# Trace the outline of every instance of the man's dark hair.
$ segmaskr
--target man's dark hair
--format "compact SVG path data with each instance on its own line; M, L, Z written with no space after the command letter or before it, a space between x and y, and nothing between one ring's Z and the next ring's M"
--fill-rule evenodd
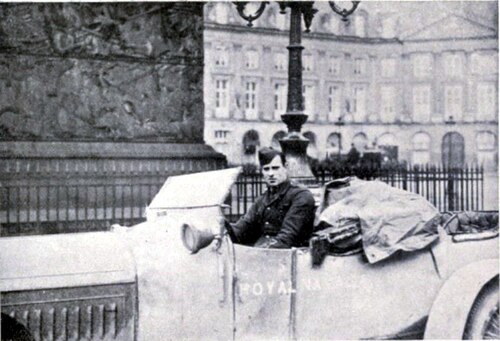
M285 155L281 152L270 147L264 147L259 150L258 155L259 163L261 167L271 162L275 157L279 155L283 165L285 165L286 160Z

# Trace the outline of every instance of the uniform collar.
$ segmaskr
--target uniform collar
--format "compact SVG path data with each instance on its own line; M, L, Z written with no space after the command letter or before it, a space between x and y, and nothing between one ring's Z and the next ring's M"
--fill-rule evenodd
M269 186L267 190L269 197L273 197L279 195L280 195L286 191L290 185L290 180L286 180L286 181L277 186Z

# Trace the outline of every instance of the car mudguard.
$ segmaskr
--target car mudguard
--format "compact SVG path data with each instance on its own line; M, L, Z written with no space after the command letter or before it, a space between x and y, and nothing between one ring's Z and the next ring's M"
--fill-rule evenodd
M462 339L467 318L477 296L483 287L492 279L499 274L499 264L498 259L487 259L468 264L455 272L452 275L444 284L440 290L431 308L424 335L424 339Z

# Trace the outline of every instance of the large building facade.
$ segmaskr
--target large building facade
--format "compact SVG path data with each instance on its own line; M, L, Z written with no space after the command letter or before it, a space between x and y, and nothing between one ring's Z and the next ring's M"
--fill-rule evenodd
M319 9L309 33L303 34L303 91L305 112L309 117L301 132L311 141L307 154L320 160L334 154L346 154L353 144L359 150L387 147L397 153L398 160L414 164L441 163L460 166L466 163L479 163L493 169L497 166L498 116L498 32L495 18L488 18L487 13L497 13L496 3L484 2L478 5L474 16L468 7L473 3L364 2L346 24L328 8L328 3L317 2L315 6ZM269 145L279 148L279 140L285 135L286 127L279 117L286 112L289 15L280 15L278 6L272 3L252 27L247 27L230 2L214 2L205 6L205 71L204 75L205 123L205 142L227 156L231 164L255 163L257 147Z

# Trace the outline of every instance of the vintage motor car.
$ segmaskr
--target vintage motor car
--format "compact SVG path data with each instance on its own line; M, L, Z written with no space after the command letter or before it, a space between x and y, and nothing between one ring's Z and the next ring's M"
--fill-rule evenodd
M441 228L438 241L427 248L414 252L402 252L376 264L369 264L361 253L327 256L319 267L313 267L310 248L262 249L232 243L224 231L223 203L240 170L239 168L170 177L147 209L147 221L132 227L116 227L110 232L1 238L0 243L0 281L3 339L24 333L37 340L171 340L364 339L499 339L499 289L498 234L490 231L473 235L451 235Z

